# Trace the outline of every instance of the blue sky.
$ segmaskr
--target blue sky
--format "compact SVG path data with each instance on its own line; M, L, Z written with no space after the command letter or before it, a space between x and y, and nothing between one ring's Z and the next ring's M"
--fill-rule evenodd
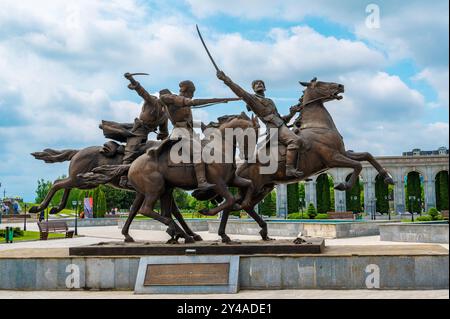
M342 2L327 0L320 1L288 0L276 2L263 0L200 1L82 0L74 2L57 0L25 1L0 0L0 181L8 196L20 196L33 201L38 178L52 180L67 172L68 162L51 165L35 160L29 153L47 148L64 149L103 144L105 140L97 125L102 119L130 122L139 114L141 99L127 88L123 72L147 72L151 76L138 79L151 93L167 87L176 93L179 81L191 78L197 85L196 97L230 97L234 95L215 76L215 72L196 34L195 24L199 25L206 41L218 65L237 83L249 90L251 81L257 78L265 79L268 96L275 100L281 113L286 113L302 94L298 80L305 81L317 76L320 80L343 83L346 88L343 100L326 104L344 138L347 149L371 152L375 155L397 155L416 147L429 150L448 145L448 81L448 1L376 1L379 11L379 28L368 28L366 7L371 2L354 0ZM223 114L238 113L245 110L244 104L235 102L195 111L196 118L208 122Z

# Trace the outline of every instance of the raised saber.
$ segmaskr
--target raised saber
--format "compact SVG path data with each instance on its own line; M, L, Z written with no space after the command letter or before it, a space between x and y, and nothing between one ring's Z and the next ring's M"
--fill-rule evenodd
M198 27L198 25L196 25L196 28L201 41L210 59L216 70L217 71L219 71L219 69L216 64L209 51L202 37L202 36Z

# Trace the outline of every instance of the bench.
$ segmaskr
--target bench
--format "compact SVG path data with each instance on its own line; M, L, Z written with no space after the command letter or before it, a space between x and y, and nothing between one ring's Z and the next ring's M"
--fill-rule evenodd
M48 239L48 235L50 232L55 233L61 233L65 232L65 237L68 238L73 238L74 231L72 230L68 230L67 222L63 221L42 221L37 223L39 228L40 234L40 240L46 240Z

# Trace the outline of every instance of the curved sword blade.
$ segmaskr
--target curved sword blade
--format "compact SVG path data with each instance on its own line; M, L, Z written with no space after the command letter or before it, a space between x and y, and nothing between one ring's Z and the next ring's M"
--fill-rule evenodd
M219 69L216 64L209 51L203 39L199 29L197 24L196 27L196 28L201 41L208 55L216 70L217 71L219 71Z
M147 75L147 76L150 74L146 73L134 73L130 74L131 76L140 75Z

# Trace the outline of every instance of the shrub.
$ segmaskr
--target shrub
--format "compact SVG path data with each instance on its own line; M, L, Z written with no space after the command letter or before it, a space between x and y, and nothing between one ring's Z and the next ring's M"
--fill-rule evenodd
M416 221L432 221L432 217L428 215L423 215L425 216L420 216L416 218Z
M441 220L443 219L441 215L440 215L438 210L435 208L433 207L429 209L428 214L431 218L431 220Z
M316 210L313 204L311 203L310 203L307 210L307 215L308 215L310 219L314 219L317 214Z
M315 219L329 219L329 215L327 214L317 214L315 217Z
M299 213L290 213L292 214L288 214L287 219L301 219L301 214ZM304 215L305 217L305 214Z

